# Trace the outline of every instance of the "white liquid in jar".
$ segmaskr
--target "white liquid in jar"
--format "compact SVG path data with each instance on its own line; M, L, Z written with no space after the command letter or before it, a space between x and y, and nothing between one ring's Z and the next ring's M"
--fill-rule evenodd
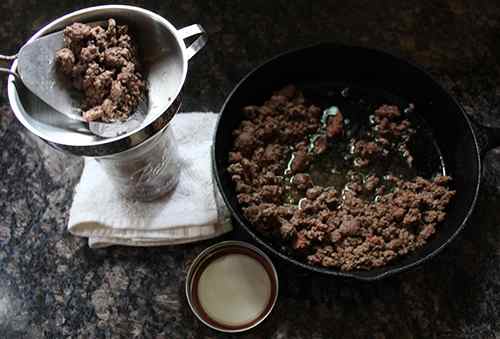
M241 254L229 254L216 259L207 266L201 274L198 283L197 290L199 302L206 314L214 321L227 326L244 326L257 319L265 310L271 298L271 281L269 276L262 264L252 257Z

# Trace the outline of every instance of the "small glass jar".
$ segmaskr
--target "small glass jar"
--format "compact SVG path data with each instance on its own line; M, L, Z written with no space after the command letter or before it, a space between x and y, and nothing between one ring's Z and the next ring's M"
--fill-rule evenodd
M165 195L175 187L179 178L180 166L176 141L169 124L152 137L140 144L128 150L108 156L100 157L96 158L103 168L119 192L128 199L147 201L155 200Z

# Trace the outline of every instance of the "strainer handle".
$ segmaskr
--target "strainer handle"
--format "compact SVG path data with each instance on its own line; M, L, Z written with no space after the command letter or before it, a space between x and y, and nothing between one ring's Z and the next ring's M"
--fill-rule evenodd
M8 67L9 67L11 62L15 60L17 57L17 55L1 55L0 53L0 65L3 67L0 67L0 72L2 73L6 73L14 76L17 78L19 77L17 73L11 71Z
M187 59L191 59L196 53L204 47L207 42L207 35L205 31L200 24L194 24L189 26L182 28L177 31L181 39L185 40L186 39L193 36L200 35L192 44L186 47Z

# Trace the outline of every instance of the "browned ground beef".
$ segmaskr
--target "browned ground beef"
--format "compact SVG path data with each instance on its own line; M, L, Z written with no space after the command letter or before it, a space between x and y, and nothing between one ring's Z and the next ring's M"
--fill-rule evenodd
M92 27L81 23L75 23L65 28L64 33L64 47L56 52L56 64L60 72L70 80L74 88L83 92L84 97L82 102L83 116L87 121L100 120L107 122L126 120L129 115L134 111L141 99L145 96L146 85L140 72L137 56L137 49L129 33L127 25L117 25L114 19L109 19L106 29L99 26Z
M305 102L303 94L291 85L275 93L263 106L248 106L243 109L245 118L234 132L234 145L230 153L228 171L232 177L239 202L246 217L258 231L267 236L279 239L296 254L311 264L338 268L342 270L369 269L385 265L390 261L422 246L435 231L438 224L443 221L446 215L445 209L455 193L447 187L450 177L438 175L431 179L416 176L404 179L396 173L375 173L367 174L372 162L388 160L397 155L404 166L412 167L413 161L408 144L415 131L407 119L403 119L397 106L383 105L374 112L368 132L358 138L349 140L352 158L343 188L315 184L314 179L308 171L316 158L336 146L336 142L346 137L344 131L344 118L340 111L334 110L325 115L319 107Z

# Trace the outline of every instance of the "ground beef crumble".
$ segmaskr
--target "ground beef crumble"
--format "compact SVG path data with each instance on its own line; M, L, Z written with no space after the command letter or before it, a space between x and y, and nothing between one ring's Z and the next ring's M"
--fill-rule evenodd
M87 121L101 120L105 122L122 121L127 119L145 95L146 89L146 84L140 71L140 67L137 57L137 48L128 31L128 25L118 25L114 19L109 19L106 29L100 26L93 27L80 23L74 23L64 29L64 47L56 52L55 61L59 72L69 79L73 87L83 93L83 100L82 104L83 116Z
M408 144L415 131L408 120L403 118L397 106L384 105L375 110L370 118L371 127L364 137L350 141L353 158L351 168L347 173L348 180L342 188L317 185L308 172L311 163L344 137L344 118L339 109L324 115L322 109L306 102L301 92L293 86L287 86L276 93L261 106L248 106L242 109L246 117L234 132L234 145L230 153L228 170L235 185L238 200L247 219L263 235L277 239L310 264L336 268L346 271L379 267L424 245L446 216L446 208L455 193L448 188L451 177L440 175L427 179L418 176L404 179L396 173L366 174L372 162L396 153L408 167L412 167L413 159Z

